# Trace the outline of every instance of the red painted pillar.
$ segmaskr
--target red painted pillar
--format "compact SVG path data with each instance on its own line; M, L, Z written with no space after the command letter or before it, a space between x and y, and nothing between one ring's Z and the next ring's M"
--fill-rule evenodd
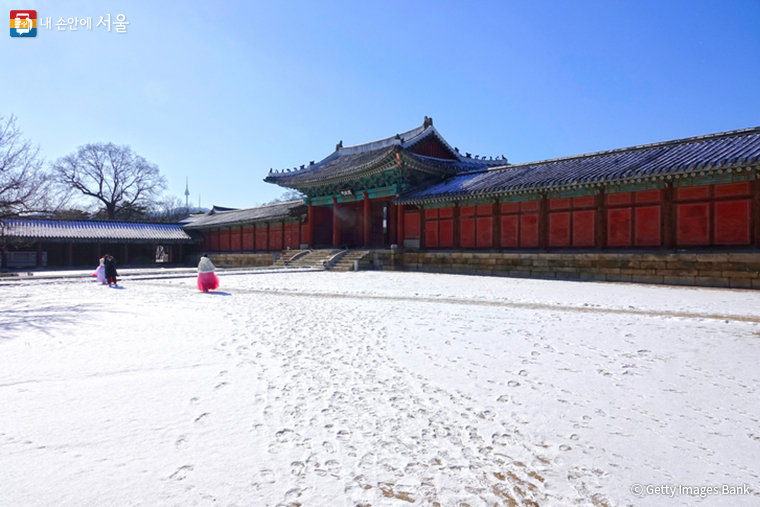
M333 247L335 248L339 247L341 234L340 233L339 205L337 201L337 198L333 197L332 199L333 205Z
M368 194L367 192L363 192L363 243L365 247L369 246L370 242L371 222L371 205Z
M388 238L389 244L396 244L397 220L397 205L391 202L388 207L388 232L389 236Z
M310 202L308 206L307 229L307 237L304 242L308 244L310 248L314 248L314 238L315 216L315 212L313 204Z
M397 239L399 246L403 247L405 238L405 219L404 206L402 205L397 206L398 235Z

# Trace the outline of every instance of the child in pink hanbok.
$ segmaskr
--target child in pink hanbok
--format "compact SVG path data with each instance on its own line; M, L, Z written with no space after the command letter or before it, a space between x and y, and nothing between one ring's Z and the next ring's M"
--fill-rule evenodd
M105 269L105 256L102 256L99 260L99 265L94 275L99 283L106 284Z
M219 287L219 281L214 272L215 268L208 255L204 253L200 260L197 270L198 270L198 274L197 283L198 289L204 292L208 292L209 290L213 290Z

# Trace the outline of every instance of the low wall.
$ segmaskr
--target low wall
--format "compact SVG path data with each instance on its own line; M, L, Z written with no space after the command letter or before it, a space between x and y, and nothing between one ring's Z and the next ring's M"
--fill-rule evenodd
M737 288L760 288L760 253L540 253L409 252L398 250L376 250L373 255L373 266L377 269L386 269L515 277L569 280L587 280Z
M271 266L278 255L279 256L280 252L273 253L209 253L209 257L215 266L224 268L237 267L248 267Z

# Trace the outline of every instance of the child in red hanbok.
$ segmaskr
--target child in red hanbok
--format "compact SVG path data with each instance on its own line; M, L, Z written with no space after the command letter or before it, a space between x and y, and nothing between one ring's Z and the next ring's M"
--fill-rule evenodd
M208 292L209 290L213 290L219 287L219 281L214 272L215 268L208 255L204 253L200 260L197 270L198 270L198 274L197 283L198 289L204 292Z

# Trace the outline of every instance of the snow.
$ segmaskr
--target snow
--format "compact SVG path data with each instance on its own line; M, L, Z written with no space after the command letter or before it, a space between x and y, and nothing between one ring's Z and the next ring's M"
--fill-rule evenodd
M757 505L760 500L760 292L388 272L218 272L222 285L214 294L198 293L192 273L176 271L166 275L124 277L120 290L104 287L87 278L0 280L0 505L17 506L198 506L515 505L566 506ZM682 490L669 498L646 486L750 486L749 494L695 496ZM631 492L637 483L645 489L642 497Z

